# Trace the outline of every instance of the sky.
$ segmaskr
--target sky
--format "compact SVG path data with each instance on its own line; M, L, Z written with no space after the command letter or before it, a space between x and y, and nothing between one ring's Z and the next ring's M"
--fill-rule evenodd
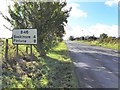
M91 2L88 2L88 0L85 2L76 0L76 2L68 2L68 4L66 8L67 10L70 7L72 7L72 9L70 13L70 17L68 19L68 23L65 28L66 34L64 38L64 39L68 39L70 35L71 36L77 37L84 36L89 36L93 35L97 37L101 36L99 35L103 33L109 34L107 35L109 36L118 37L118 0L111 0L97 1L97 0L95 1L91 0Z
M66 5L65 9L70 9L68 8L72 7L69 18L68 17L68 22L64 28L65 28L66 34L64 38L64 39L68 39L71 36L77 37L84 36L93 35L99 38L100 34L105 33L109 35L107 36L113 36L118 37L118 0L67 0L67 7ZM1 19L0 26L0 38L10 38L12 36L12 32L11 32L2 25L7 25L5 26L10 27L10 24L6 21L0 16L0 21ZM0 6L0 10L3 14L8 16L9 14L7 12L7 5L9 4L13 4L10 1L11 0L8 0L9 2L6 3L6 0L1 0Z

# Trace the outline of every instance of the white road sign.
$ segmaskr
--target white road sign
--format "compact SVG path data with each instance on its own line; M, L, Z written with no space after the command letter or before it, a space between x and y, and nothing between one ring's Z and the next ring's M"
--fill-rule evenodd
M37 29L15 29L14 31L13 29L12 36L12 40L13 44L37 44Z

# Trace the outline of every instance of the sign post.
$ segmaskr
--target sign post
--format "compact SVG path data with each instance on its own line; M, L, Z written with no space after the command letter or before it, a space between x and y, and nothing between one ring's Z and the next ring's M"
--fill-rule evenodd
M16 46L16 58L18 61L18 43Z
M26 52L28 55L28 44L26 47Z
M37 44L37 29L15 29L14 31L13 29L12 36L12 43L16 45L16 55L18 58L18 45L30 45L30 54L32 58L32 45ZM26 52L28 52L27 49Z
M32 58L32 45L30 45L30 54Z

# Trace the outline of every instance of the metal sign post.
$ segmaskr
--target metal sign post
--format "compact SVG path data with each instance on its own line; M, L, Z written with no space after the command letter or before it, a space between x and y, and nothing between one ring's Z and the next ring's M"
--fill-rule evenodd
M18 61L18 43L16 46L16 58Z
M26 52L28 55L28 44L26 47Z
M30 45L30 55L32 58L32 45Z

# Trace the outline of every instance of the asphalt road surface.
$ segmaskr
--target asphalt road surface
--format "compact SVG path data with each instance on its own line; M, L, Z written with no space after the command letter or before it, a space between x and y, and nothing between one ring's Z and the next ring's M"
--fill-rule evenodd
M87 45L79 42L67 41L66 42L67 46L69 51L70 51L70 57L72 58L74 66L75 66L75 72L79 85L80 88L118 88L118 52L114 50L110 49L108 49L100 47Z

